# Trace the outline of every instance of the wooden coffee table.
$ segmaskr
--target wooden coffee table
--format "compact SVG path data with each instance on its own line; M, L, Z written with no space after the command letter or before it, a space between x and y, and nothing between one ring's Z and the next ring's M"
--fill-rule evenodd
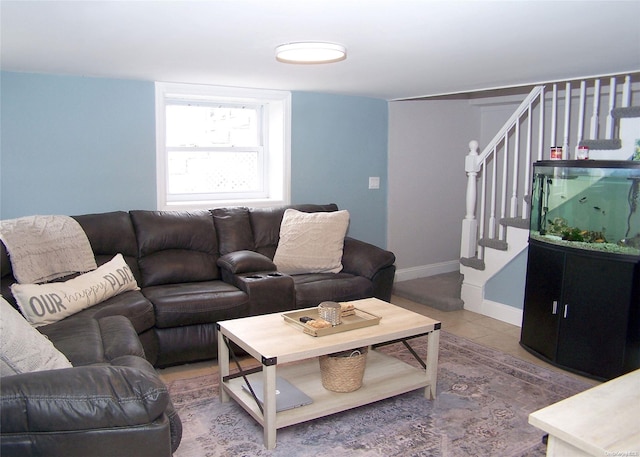
M357 308L381 317L380 324L319 337L310 336L284 320L280 313L223 321L218 323L218 360L220 376L220 400L225 402L232 398L242 406L264 429L264 444L269 449L275 448L277 429L342 411L422 388L427 399L434 399L436 394L437 368L439 344L440 322L375 298L351 301ZM362 388L350 393L337 393L326 390L322 385L318 357L324 355L365 346L373 346L367 357L366 368ZM411 350L407 340L426 335L428 339L428 347L422 370L376 350L374 346L392 342L402 342ZM276 413L276 370L278 376L285 378L313 399L312 404ZM236 344L263 364L260 368L230 375L230 341ZM245 381L243 376L256 371L260 372L264 383L264 403L262 409L257 403L243 388Z

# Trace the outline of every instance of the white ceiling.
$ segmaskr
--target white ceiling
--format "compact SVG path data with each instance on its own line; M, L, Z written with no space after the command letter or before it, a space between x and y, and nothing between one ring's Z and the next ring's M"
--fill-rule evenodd
M640 70L640 1L545 1L323 0L102 1L0 1L1 37L1 69L10 71L67 74L115 78L200 83L229 86L310 91L396 99L465 92ZM322 65L295 65L279 63L274 59L274 48L280 44L305 40L338 42L348 48L346 61Z

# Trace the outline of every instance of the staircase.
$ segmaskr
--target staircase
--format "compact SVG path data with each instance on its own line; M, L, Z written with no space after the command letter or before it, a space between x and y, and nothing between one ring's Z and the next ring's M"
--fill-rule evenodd
M505 268L528 247L529 212L532 165L537 160L549 160L550 147L562 147L563 160L575 159L579 146L588 146L590 159L607 160L628 160L632 155L635 141L640 138L640 105L640 93L640 74L624 75L535 86L488 145L480 153L478 142L471 141L465 163L465 171L467 175L466 214L462 224L460 271L464 276L461 292L464 308L519 325L521 321L521 309L486 300L485 287L492 277Z

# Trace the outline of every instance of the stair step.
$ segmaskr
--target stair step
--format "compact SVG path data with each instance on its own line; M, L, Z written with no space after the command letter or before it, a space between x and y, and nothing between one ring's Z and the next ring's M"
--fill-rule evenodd
M622 141L618 138L613 139L584 139L579 142L579 146L586 146L591 150L617 150L622 148ZM636 118L640 117L640 106L633 106L629 107L623 107L613 108L611 111L611 116L616 119L629 118Z
M424 304L443 311L451 311L463 309L464 303L461 298L461 289L463 277L458 271L398 282L393 285L393 294L409 299L418 303Z
M579 145L588 147L591 150L616 150L622 148L622 144L621 139L587 139L579 141Z
M476 269L477 270L485 270L485 265L484 261L475 257L467 258L469 257L464 257L460 258L460 263L464 266Z
M514 227L528 230L530 227L530 218L523 218L519 217L513 218L509 218L504 218L500 219L500 224L506 226Z
M630 107L624 107L614 108L611 112L612 117L619 119L622 118L635 118L640 117L640 106L634 106Z
M508 242L496 239L487 238L483 238L479 240L477 245L492 248L498 250L504 251L508 250Z

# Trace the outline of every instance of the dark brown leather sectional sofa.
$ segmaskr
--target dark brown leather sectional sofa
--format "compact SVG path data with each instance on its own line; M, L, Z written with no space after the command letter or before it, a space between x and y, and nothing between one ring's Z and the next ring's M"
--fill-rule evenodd
M81 365L105 365L125 376L136 369L128 368L123 371L122 363L142 366L143 376L153 376L146 361L157 368L217 357L216 323L222 320L314 306L325 300L344 301L374 296L386 300L390 299L395 270L393 253L349 237L345 238L341 273L280 274L272 261L278 244L280 226L286 207L308 212L339 210L335 204L261 208L235 207L196 211L150 211L136 210L74 216L87 234L98 265L102 265L118 253L122 253L141 289L123 293L54 324L38 328L72 361L74 368L60 371L75 371ZM65 455L87 455L78 445L78 452L73 452L73 441L79 436L90 436L82 427L80 413L76 430L67 422L67 430L30 429L33 424L4 421L7 406L22 408L38 390L27 383L34 374L22 374L19 383L2 383L2 455L29 455L45 449L48 441L69 442ZM160 395L159 400L165 405L156 408L157 417L149 419L147 427L165 430L166 452L151 451L140 439L130 439L133 455L170 455L180 441L180 421L173 411L170 398ZM113 347L112 334L104 335L99 324L114 316L125 316L129 322L115 322L116 327L129 326L131 335L137 335L142 348L136 349L135 341L123 347L116 345L113 353L107 357L104 353L83 357L83 351L91 352L94 345ZM1 294L14 305L9 286L15 281L5 247L0 243ZM126 436L128 426L113 423L94 435L103 438L106 446L113 436ZM73 335L83 325L88 325L88 342L78 342L80 346L69 345ZM11 447L7 425L21 431ZM70 374L76 389L82 381ZM57 417L50 417L51 425L57 422ZM46 371L36 377L47 377ZM95 388L88 397L96 395ZM51 379L57 375L49 371ZM20 397L25 403L15 402Z

